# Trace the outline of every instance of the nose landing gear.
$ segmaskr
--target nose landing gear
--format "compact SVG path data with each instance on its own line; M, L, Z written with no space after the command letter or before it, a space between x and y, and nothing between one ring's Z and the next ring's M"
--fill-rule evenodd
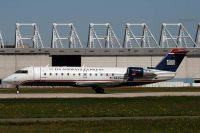
M20 93L19 89L19 85L16 85L16 89L17 89L16 93L19 94Z

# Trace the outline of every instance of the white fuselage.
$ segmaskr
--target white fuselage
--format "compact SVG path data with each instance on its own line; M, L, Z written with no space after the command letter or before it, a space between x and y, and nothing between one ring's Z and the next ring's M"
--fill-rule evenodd
M127 76L127 67L122 68L96 67L26 67L28 68L21 69L13 74L3 79L3 83L7 83L17 85L49 85L53 86L54 85L58 86L61 85L78 86L99 87L120 86L126 85L131 86L140 85L158 82L167 80L171 79L175 76L175 72L164 71L153 69L144 69L143 72L143 76L137 77L138 76L132 77L134 78L130 80Z

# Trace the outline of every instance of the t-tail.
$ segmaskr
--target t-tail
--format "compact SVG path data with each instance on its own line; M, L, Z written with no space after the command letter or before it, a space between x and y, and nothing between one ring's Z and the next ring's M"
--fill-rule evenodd
M176 71L178 68L183 59L188 51L184 50L186 49L180 48L175 48L171 50L163 59L155 68L156 69L165 71L169 71L176 72Z

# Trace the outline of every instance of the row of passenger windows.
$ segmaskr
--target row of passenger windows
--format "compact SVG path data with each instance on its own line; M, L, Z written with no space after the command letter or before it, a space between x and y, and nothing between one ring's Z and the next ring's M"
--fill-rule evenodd
M81 73L75 73L77 74L73 73L73 74L68 73L64 74L65 73L60 73L61 76L67 75L67 76L71 75L75 76L76 75L81 76ZM100 74L94 73L96 74L89 73L89 76L95 75L96 76L101 75L99 76L103 76L103 74L101 72ZM88 74L84 73L83 76L86 76ZM104 75L109 76L109 74L107 73ZM54 74L51 73L49 73L50 76ZM48 73L44 73L45 77L47 74ZM56 73L55 74L57 76L60 74ZM114 76L114 74L110 74L113 76Z

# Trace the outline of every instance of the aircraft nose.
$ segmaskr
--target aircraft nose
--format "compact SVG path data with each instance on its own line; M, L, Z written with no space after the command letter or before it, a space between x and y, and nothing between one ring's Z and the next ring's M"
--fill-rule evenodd
M11 82L11 78L7 77L2 80L2 84L9 84Z

